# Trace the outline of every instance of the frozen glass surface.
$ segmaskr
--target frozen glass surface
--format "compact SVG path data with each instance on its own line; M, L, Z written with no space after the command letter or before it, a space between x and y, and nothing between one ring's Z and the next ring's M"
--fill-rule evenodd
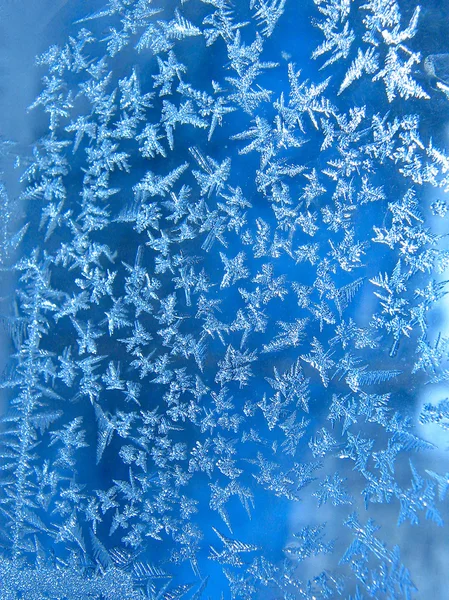
M327 600L446 600L448 583L447 509L449 413L448 215L449 167L449 3L394 0L123 0L0 0L0 303L0 599L5 600Z

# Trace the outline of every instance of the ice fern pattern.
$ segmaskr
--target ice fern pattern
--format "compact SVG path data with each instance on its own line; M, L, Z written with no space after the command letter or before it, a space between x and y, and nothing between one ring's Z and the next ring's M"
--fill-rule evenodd
M5 284L0 319L8 355L1 377L0 598L36 600L258 600L409 600L422 598L422 575L414 573L422 533L436 540L447 516L448 467L439 444L449 428L449 401L440 390L449 380L449 340L441 331L449 265L445 196L449 191L449 155L432 114L449 114L444 79L432 83L419 45L423 8L401 0L245 0L233 3L226 0L111 0L105 5L91 1L83 17L72 23L66 45L54 45L36 58L43 85L30 110L46 127L31 149L19 152L5 141L0 148L3 176L18 152L14 173L21 185L20 199L0 184L2 277ZM310 29L307 43L286 43L297 22ZM419 390L437 390L438 400L418 403Z

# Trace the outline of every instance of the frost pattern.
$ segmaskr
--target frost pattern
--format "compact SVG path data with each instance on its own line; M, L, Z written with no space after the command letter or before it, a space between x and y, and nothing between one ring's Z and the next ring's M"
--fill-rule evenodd
M25 216L21 217L1 184L2 226L0 249L4 279L15 283L15 295L2 298L1 324L11 340L9 360L0 379L6 408L1 415L0 564L2 599L128 599L175 600L275 598L313 600L332 598L392 600L417 598L417 587L391 531L391 524L442 527L449 478L440 472L402 391L449 381L448 340L431 328L447 290L448 252L433 223L447 214L443 198L427 203L430 191L449 192L449 157L419 124L444 84L432 88L414 79L422 55L414 46L422 9L417 5L405 19L396 0L315 0L314 16L292 0L251 0L233 5L226 0L183 0L178 5L148 0L113 0L76 23L65 47L52 46L36 60L44 70L41 92L30 108L47 114L48 130L18 162ZM311 19L323 38L305 69L303 57L283 52L282 36L291 21ZM449 401L423 405L419 425L449 428ZM287 531L287 515L300 511L294 531ZM367 105L363 100L366 89L374 90Z

